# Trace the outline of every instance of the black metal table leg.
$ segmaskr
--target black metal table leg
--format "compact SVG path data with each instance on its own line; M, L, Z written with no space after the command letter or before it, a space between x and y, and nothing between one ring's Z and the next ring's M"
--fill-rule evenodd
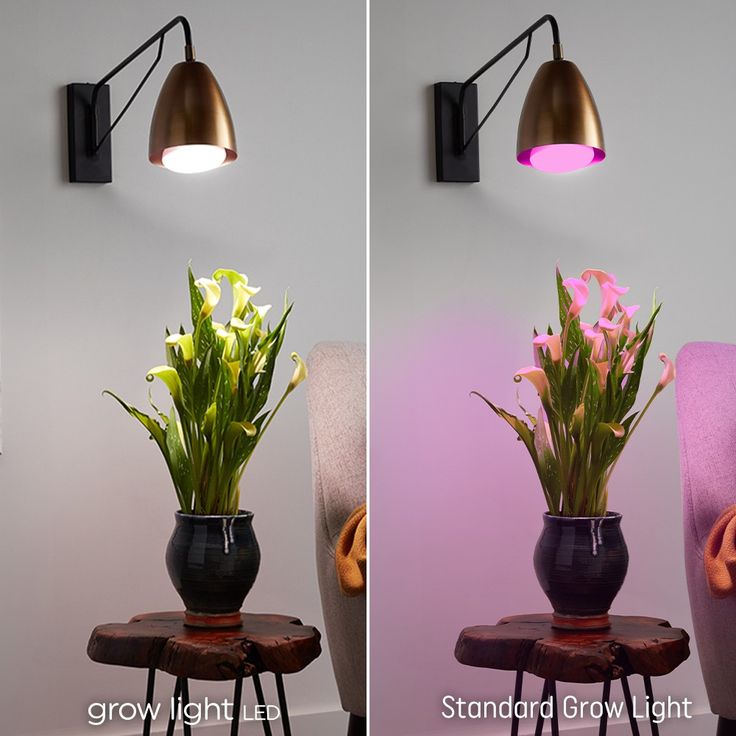
M146 695L146 713L143 728L142 736L150 736L152 717L153 698L154 694L155 678L156 671L155 668L150 668L148 672Z
M633 704L627 676L623 674L621 681L626 705L632 732L633 736L640 736L640 734L633 710Z
M189 701L189 697L188 678L181 678L182 707L183 713L183 720L182 718L184 736L191 736L191 725L187 716Z
M519 723L519 719L516 707L516 704L521 700L522 692L523 677L524 671L520 669L517 671L514 691L512 719L511 736L518 736Z
M283 732L284 736L291 736L291 732L286 698L282 675L276 672L275 677L282 723Z
M610 677L605 680L601 699L602 707L602 711L599 728L599 736L606 736L607 732L608 708L607 708L610 698L611 680Z
M177 708L177 702L181 689L181 679L177 677L172 701L172 707L167 727L166 736L173 736L175 727L175 723Z
M551 726L552 730L552 736L559 736L559 729L557 707L556 682L553 680L549 680L549 690L551 698L552 708Z
M544 720L541 709L542 703L547 699L549 690L548 692L549 683L545 679L542 694L540 701L540 711L538 715L534 736L541 736L543 729L544 724Z
M242 693L242 683L243 679L240 675L235 681L233 700L233 709L231 727L230 732L231 736L238 736L241 709Z
M266 705L263 691L260 679L258 673L254 673L252 676L253 683L258 705L262 707L262 712L266 713ZM265 736L272 736L272 733L269 721L265 717L262 721Z
M650 705L649 712L652 736L659 736L658 724L655 722L651 707L651 705L654 701L651 679L649 676L644 676L644 682L646 695L648 696Z

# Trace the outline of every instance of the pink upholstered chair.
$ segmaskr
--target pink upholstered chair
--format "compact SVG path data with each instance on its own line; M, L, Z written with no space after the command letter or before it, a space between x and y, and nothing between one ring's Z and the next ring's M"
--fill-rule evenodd
M710 596L704 573L703 556L704 544L716 519L727 506L736 503L736 345L703 342L684 345L677 358L676 402L680 439L680 461L682 485L686 573L698 652L712 712L719 716L718 736L736 735L736 596L719 601Z

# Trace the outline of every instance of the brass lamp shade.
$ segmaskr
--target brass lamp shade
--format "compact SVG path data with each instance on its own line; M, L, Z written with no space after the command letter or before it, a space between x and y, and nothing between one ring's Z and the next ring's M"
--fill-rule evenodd
M601 122L594 99L584 78L575 64L565 59L556 59L545 63L539 68L529 88L519 121L517 143L517 160L522 164L557 173L574 170L603 160L606 156Z
M184 173L203 171L234 161L237 157L234 129L227 103L213 74L205 63L189 60L177 64L171 69L161 89L152 118L149 140L149 159L151 163Z

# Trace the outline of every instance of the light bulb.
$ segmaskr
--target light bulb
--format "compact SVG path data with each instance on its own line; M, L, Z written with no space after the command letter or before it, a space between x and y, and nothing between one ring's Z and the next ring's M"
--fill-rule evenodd
M178 173L199 173L219 167L225 162L227 155L226 149L220 146L199 144L191 144L165 148L160 161L165 168Z
M532 148L528 153L529 165L538 170L550 173L566 173L584 168L599 160L597 149L586 145L576 144L551 144Z

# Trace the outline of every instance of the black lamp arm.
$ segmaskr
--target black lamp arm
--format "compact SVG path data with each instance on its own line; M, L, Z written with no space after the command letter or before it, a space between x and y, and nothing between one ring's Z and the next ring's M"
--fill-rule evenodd
M194 60L194 48L192 42L191 28L187 19L183 16L177 16L160 29L96 83L92 92L90 106L90 121L91 133L90 138L92 154L96 153L128 109L152 73L162 56L164 36L177 25L181 24L185 39L185 57L187 61ZM97 103L99 91L106 83L156 42L159 42L157 55L153 63L109 129L100 137L98 136Z
M553 39L553 55L556 60L562 58L562 49L560 40L558 23L552 14L545 14L510 43L466 80L460 88L458 104L458 148L460 152L464 151L496 108L529 57L531 42L533 33L546 23L550 23ZM480 123L467 139L465 133L465 94L468 87L483 74L511 51L524 41L527 40L525 55L488 112L483 118Z

